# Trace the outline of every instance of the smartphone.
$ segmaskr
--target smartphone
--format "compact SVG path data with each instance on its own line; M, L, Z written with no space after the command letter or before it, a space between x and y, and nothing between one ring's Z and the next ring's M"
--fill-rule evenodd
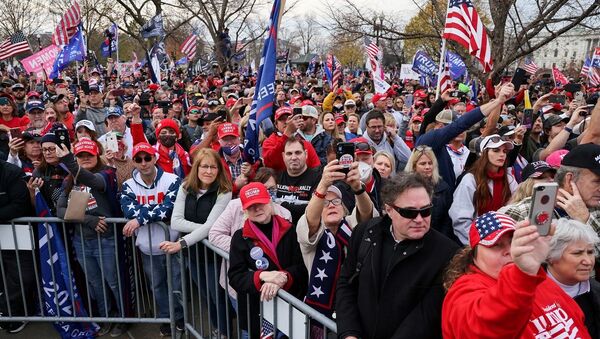
M534 122L533 115L533 109L524 109L523 112L523 120L522 125L526 126L528 128L526 129L531 129L532 126Z
M580 104L586 103L585 102L585 101L583 93L584 92L578 91L574 93L574 101Z
M566 100L565 96L563 95L553 95L549 97L549 103L559 103L563 105L565 104Z
M89 82L85 80L84 80L80 82L81 88L84 93L84 94L89 95Z
M355 149L356 145L351 142L342 142L337 144L336 149L336 157L338 160L340 165L344 166L341 171L347 174L349 171L351 166L354 161Z
M119 97L125 95L125 90L123 89L115 89L111 91L111 94L115 96L115 97Z
M107 150L109 150L113 152L117 152L118 150L118 146L117 137L115 133L113 132L108 132L106 136L106 146Z
M527 74L525 70L521 68L517 68L512 78L511 83L513 84L515 91L519 90L522 84L526 83L527 79Z
M20 138L22 137L22 133L21 129L17 127L18 128L11 128L10 131L10 135L12 139L16 138Z
M219 109L217 112L218 117L222 119L222 121L226 121L227 117L227 110L225 109Z
M302 115L302 107L294 107L293 110L293 116L300 115Z
M64 129L56 129L55 133L57 144L60 148L62 144L66 145L67 149L71 150L71 143L69 135L68 130Z
M532 197L529 215L529 221L531 225L537 226L540 235L545 236L549 234L551 225L558 188L558 183L538 183L533 186L533 195Z
M581 85L582 84L573 83L569 83L565 85L564 85L563 89L567 92L575 93L576 92L580 92L582 88Z
M147 109L143 107L142 106L140 113L140 118L142 119L146 119L150 120L152 119L151 112Z

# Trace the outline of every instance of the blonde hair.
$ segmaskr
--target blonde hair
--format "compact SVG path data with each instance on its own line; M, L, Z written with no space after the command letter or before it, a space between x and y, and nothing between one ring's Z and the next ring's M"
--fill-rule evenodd
M533 178L529 178L519 184L516 190L512 195L511 199L509 200L508 204L514 204L519 202L526 198L531 197L533 193L533 187L536 182L537 181Z
M216 163L218 170L216 181L219 186L218 192L221 193L232 192L232 183L231 181L225 172L226 171L218 153L212 149L208 148L202 148L197 151L195 155L191 170L184 180L183 186L187 193L198 193L201 188L201 182L198 176L198 170L202 161L206 158L213 160Z
M378 151L373 157L373 161L376 162L378 157L383 156L387 158L391 165L391 172L392 176L396 172L395 165L395 161L393 157L389 152L385 151Z
M431 159L432 163L433 170L432 173L432 182L435 186L441 179L441 177L439 173L439 169L437 159L431 147L422 145L415 148L409 158L404 171L410 173L415 172L417 162L424 154Z
M384 122L385 126L387 126L392 125L397 126L397 122L393 115L391 113L385 112L384 115L385 120Z

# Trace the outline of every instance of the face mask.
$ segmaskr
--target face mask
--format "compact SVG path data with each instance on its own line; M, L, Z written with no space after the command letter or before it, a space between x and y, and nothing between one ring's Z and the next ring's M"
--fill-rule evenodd
M240 150L239 145L234 145L236 146L228 147L221 147L222 150L225 155L230 156L238 154Z
M160 142L161 144L166 147L169 148L175 145L176 141L176 136L172 135L161 135L159 136Z
M365 183L366 184L371 177L373 168L369 164L362 162L358 162L358 168L361 182Z

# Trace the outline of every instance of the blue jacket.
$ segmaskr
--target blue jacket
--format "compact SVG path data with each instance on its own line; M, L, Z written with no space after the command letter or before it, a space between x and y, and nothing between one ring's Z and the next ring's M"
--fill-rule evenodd
M443 128L432 130L424 134L419 137L416 145L427 145L431 147L436 156L438 162L439 172L443 179L450 187L453 192L457 184L451 158L446 149L446 145L456 137L484 118L480 108L475 108Z

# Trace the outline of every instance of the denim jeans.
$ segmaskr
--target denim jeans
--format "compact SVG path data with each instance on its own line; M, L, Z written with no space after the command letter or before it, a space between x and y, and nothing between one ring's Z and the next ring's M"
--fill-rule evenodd
M207 251L208 257L205 263L204 247L201 243L190 247L189 252L190 260L184 259L189 268L192 279L196 285L200 287L201 292L207 302L209 308L211 325L219 330L221 334L227 335L228 332L227 327L226 308L229 307L227 297L228 296L220 285L218 279L220 271L221 257L217 255L217 262L216 263L212 251ZM231 321L229 323L229 333L232 333ZM198 251L198 258L195 256Z
M112 309L110 291L117 302L117 307L119 311L119 316L123 315L121 308L120 295L117 272L119 268L116 261L115 246L115 239L113 236L106 238L102 237L98 238L82 240L78 234L73 237L73 244L76 253L77 259L85 274L90 295L97 302L98 312L89 312L95 315L109 317ZM104 281L101 279L104 274Z
M166 260L167 255L155 255L151 256L140 252L142 259L144 271L154 295L156 302L156 316L160 318L169 318L169 297ZM171 255L171 262L172 284L174 299L175 320L179 320L183 318L183 313L181 293L181 277L179 264L176 259L177 255Z

